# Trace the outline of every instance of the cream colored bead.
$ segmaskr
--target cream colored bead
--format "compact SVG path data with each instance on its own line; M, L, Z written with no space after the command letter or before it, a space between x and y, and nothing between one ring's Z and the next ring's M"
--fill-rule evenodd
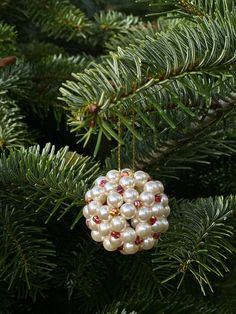
M134 217L136 213L136 209L134 205L130 203L124 203L120 208L120 212L123 217L127 219L130 219Z
M145 192L145 191L141 193L139 197L140 201L146 206L151 206L153 205L155 200L155 196L152 194L148 192Z
M105 192L106 191L108 193L112 191L115 191L118 185L117 183L110 181L108 182L104 185Z
M117 239L111 236L110 237L110 243L117 248L121 246L122 244L122 240L119 238L117 238Z
M126 177L121 177L120 181L119 182L120 185L125 189L130 188L134 188L135 184L135 182L133 178L128 176Z
M101 232L95 231L94 230L91 232L91 236L94 241L98 242L102 242L104 239L104 237L99 233Z
M137 190L130 188L128 188L128 189L124 191L123 196L124 201L127 203L134 203L137 199L138 201L139 196L139 192L138 194Z
M152 215L158 217L162 217L164 214L164 208L162 204L160 203L156 203L151 207L152 211Z
M92 188L91 193L93 200L98 201L102 203L104 203L106 200L106 196L107 198L105 190L103 187L96 186Z
M95 183L95 185L99 186L101 183L102 182L108 181L106 180L108 179L104 176L101 176L97 178L94 183Z
M87 220L87 225L90 230L98 231L98 224L95 223L93 219L93 217L92 217L88 219Z
M110 242L110 237L108 236L104 238L103 243L104 248L108 251L114 251L118 248Z
M107 197L107 201L108 205L114 206L114 207L118 208L122 205L123 201L123 198L119 193L115 192L109 192Z
M104 221L99 224L98 225L97 230L99 231L102 236L106 236L110 234L111 228L110 223L108 221Z
M92 199L91 190L88 190L85 194L85 200L86 202L90 202Z
M123 251L127 254L134 254L139 250L139 246L134 243L131 243L127 242L123 244Z
M155 194L159 194L161 193L160 184L159 185L158 181L149 181L145 183L144 187L144 191L147 192L148 192L155 195Z
M120 232L121 231L126 227L126 219L124 217L120 216L116 216L112 218L111 223L111 228L112 230Z
M152 212L150 208L146 207L142 207L138 209L137 212L136 216L137 218L138 219L143 222L143 221L147 221L151 218L152 214Z
M121 233L121 240L124 242L134 242L137 236L137 235L134 229L130 227L128 227L124 229Z
M164 184L163 186L162 182L156 180L155 182L159 185L159 191L161 192L157 193L157 194L165 192L164 191Z
M140 224L140 221L135 217L131 219L131 225L134 229L136 227L139 222Z
M98 212L98 216L103 220L107 220L109 219L110 209L108 205L104 205L100 207Z
M141 237L146 237L150 235L152 230L150 225L148 223L142 222L143 223L138 223L135 229L135 230L138 236L139 235Z
M169 225L167 219L163 218L159 218L151 227L152 231L156 233L163 233L167 231L169 227Z
M164 217L168 217L170 213L170 207L169 206L165 206L163 209L163 215Z
M90 218L91 215L90 214L89 210L88 205L85 205L83 208L83 216L86 218Z
M145 183L146 183L149 178L149 175L146 173L142 171L137 171L134 173L135 185L135 186L139 187L143 187Z
M115 182L113 183L118 183L120 178L120 172L117 170L110 170L106 175L107 179L110 181Z
M88 205L89 213L92 215L94 215L98 213L100 208L102 205L100 202L96 201L91 201Z
M149 237L144 238L142 244L141 243L141 248L144 250L148 250L152 248L153 248L153 247L155 243L155 239L154 241L153 237L149 236Z
M168 204L168 198L166 194L162 194L161 200L161 204L164 206L167 206Z

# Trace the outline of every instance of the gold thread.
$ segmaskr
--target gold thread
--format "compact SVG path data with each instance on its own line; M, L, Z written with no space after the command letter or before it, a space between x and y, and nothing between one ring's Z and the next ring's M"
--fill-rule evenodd
M118 169L120 172L121 168L121 143L119 142L118 141L117 154ZM121 122L119 117L118 119L118 135L120 139L121 137Z
M134 134L132 134L132 170L135 171L135 150L136 142L136 138ZM135 127L135 113L133 110L132 117L132 126L134 130Z

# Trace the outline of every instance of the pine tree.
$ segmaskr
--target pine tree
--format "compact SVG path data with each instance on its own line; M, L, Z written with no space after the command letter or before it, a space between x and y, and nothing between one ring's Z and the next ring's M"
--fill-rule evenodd
M0 313L55 313L140 314L203 313L236 314L236 257L235 253L236 163L236 81L235 71L236 53L236 13L234 0L144 0L140 1L70 0L2 0L0 7ZM82 214L85 193L98 176L118 166L117 154L120 148L121 166L147 171L154 178L163 182L170 199L171 214L169 218L170 229L160 239L156 248L129 256L105 251L102 246L92 240Z

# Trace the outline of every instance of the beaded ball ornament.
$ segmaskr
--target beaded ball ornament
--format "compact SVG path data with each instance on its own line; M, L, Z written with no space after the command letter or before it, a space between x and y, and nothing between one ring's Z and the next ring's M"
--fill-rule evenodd
M167 232L169 226L167 218L170 213L170 208L168 205L168 199L164 192L164 185L159 181L151 180L150 176L144 171L132 171L129 169L124 169L120 171L116 170L110 170L105 176L101 176L96 179L94 185L85 195L86 204L83 209L83 214L86 219L86 223L91 232L91 236L95 241L103 243L104 248L108 251L113 251L117 250L124 254L134 254L141 250L150 250L157 243L161 233Z

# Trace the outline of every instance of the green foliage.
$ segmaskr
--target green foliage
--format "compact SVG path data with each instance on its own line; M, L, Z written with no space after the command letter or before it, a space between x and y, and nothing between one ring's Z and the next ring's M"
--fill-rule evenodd
M38 293L42 293L47 286L47 281L51 279L51 272L55 266L51 260L49 259L55 256L55 251L51 242L45 239L45 233L43 228L35 225L35 214L26 210L7 206L1 206L0 213L0 241L5 245L0 247L0 278L8 284L8 289L17 290L18 295L22 297L29 295L34 299Z
M235 210L235 198L224 199L219 197L214 200L210 198L208 199L200 199L195 202L181 202L177 207L174 218L172 218L172 229L167 233L157 249L153 259L154 267L154 271L158 272L169 271L170 275L162 282L168 281L176 277L180 277L177 289L179 289L184 279L189 274L198 282L203 293L206 293L205 287L208 286L213 293L213 287L208 276L212 273L223 278L223 273L229 271L225 261L230 253L235 253L235 249L230 243L229 238L234 235L233 227L227 224L226 220L232 217L233 210Z
M59 219L65 215L68 211L73 209L75 218L74 224L81 218L82 214L81 207L78 212L78 207L84 204L83 196L91 183L95 178L98 172L98 164L94 162L88 157L84 157L75 153L68 152L68 146L55 153L55 147L47 144L41 153L39 146L33 146L28 149L12 150L9 155L3 155L0 165L0 184L1 188L0 195L3 200L7 203L11 199L22 197L23 206L28 208L36 204L36 211L42 210L46 211L47 221L53 216L57 215Z
M233 49L235 45L234 41L233 28L235 15L229 12L224 20L220 16L215 20L209 20L200 18L196 19L197 25L193 28L183 25L174 29L166 34L159 34L154 38L148 38L139 45L139 49L135 46L123 50L119 49L117 53L113 53L94 69L90 69L82 73L73 74L77 82L68 81L61 90L63 98L71 109L71 116L69 121L73 131L82 133L82 128L85 135L83 139L87 141L93 133L98 132L109 139L115 139L122 142L113 130L114 122L120 119L121 124L138 138L139 137L128 120L120 109L120 105L127 107L130 102L135 102L137 107L141 99L152 100L152 88L159 85L161 86L171 80L180 81L184 76L203 72L211 74L233 63L235 58ZM158 103L152 102L154 109L158 111L159 115L173 127L175 127ZM96 115L89 109L91 104L96 105ZM181 44L187 43L191 50L183 48ZM131 114L128 110L127 115Z
M0 21L0 57L4 57L10 55L14 53L16 49L15 50L16 33L13 26L8 25L5 23Z
M43 313L178 314L200 313L234 314L236 310L235 209L236 176L235 115L236 92L235 75L236 21L234 0L145 0L141 1L127 0L71 0L55 1L5 0L0 3L0 250L0 313ZM117 142L121 143L121 166L145 170L154 178L162 180L170 200L171 214L169 219L170 227L166 234L162 235L156 248L130 256L105 251L102 245L93 241L82 217L85 193L99 174L117 167ZM39 145L28 147L32 141L31 128L37 130ZM100 163L90 157L94 153ZM67 130L74 131L76 138Z
M41 1L35 1L33 2L29 0L27 3L28 12L33 21L39 25L40 25L42 31L47 32L48 36L52 36L55 38L62 38L68 41L73 39L75 40L81 37L85 37L89 29L89 22L83 12L75 6L71 4L68 0L58 1L47 0Z
M24 117L21 115L20 110L17 105L13 102L9 101L5 101L0 99L0 150L7 148L14 147L27 146L33 142L30 138L27 125L22 121Z

